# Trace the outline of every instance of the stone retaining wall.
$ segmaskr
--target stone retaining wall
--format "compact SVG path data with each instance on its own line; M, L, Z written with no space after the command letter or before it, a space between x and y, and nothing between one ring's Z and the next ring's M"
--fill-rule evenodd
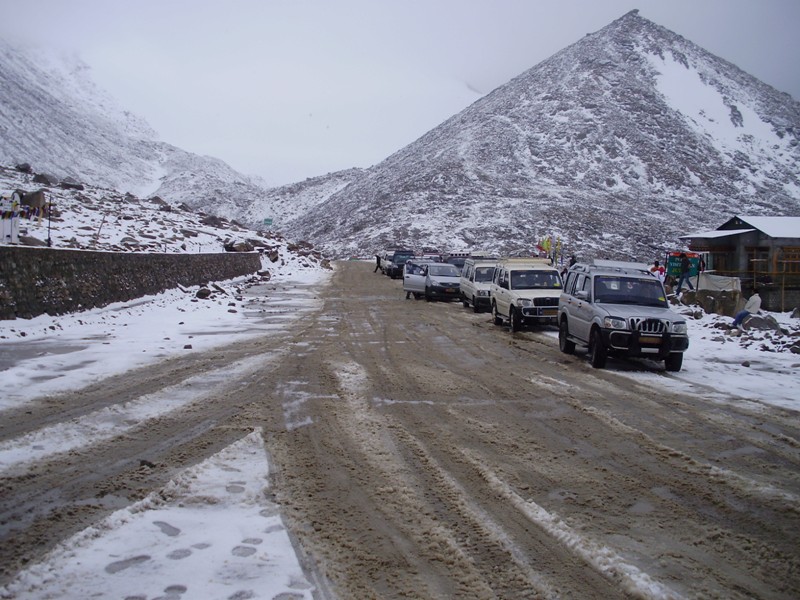
M45 313L53 315L88 309L158 293L181 285L188 286L229 279L261 270L260 256L257 252L245 253L207 253L193 254L119 253L33 247L0 246L0 319L31 318Z

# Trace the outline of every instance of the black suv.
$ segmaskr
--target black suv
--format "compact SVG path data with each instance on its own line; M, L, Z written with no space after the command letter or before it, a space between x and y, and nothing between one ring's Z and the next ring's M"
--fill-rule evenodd
M416 256L413 250L397 249L395 250L387 251L384 255L381 261L381 270L392 279L398 278L403 276L403 269L406 262Z

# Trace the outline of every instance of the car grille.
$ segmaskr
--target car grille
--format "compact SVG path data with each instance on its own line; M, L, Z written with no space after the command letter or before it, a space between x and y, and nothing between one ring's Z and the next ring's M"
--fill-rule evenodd
M558 306L559 298L557 297L538 297L534 299L534 306L546 306L550 307L554 306Z
M667 323L663 320L651 318L645 319L635 317L630 319L630 329L635 331L637 330L642 333L661 334L665 333L667 330Z

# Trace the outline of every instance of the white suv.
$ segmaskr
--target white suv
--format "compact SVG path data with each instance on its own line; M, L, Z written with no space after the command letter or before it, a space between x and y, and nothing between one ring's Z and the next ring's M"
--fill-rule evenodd
M482 308L490 309L491 303L491 289L492 278L497 261L496 259L485 259L467 258L461 273L460 282L460 294L463 305L466 309L471 305L476 313Z
M518 331L527 325L538 324L557 324L557 307L562 288L562 281L558 270L551 266L548 259L516 258L500 260L495 269L490 290L491 296L491 306L495 325L502 325L507 319L512 332Z
M594 368L604 368L608 354L663 360L667 371L679 371L682 365L683 353L688 347L687 324L684 318L670 309L662 282L650 273L647 264L595 260L592 264L575 264L568 272L558 306L559 344L561 351L568 354L573 353L577 344L588 347L590 362Z

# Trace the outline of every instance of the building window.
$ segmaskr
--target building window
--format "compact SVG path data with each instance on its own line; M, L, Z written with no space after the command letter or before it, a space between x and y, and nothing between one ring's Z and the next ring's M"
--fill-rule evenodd
M778 272L787 274L796 275L800 274L800 247L783 247L782 252L778 255L776 267Z

